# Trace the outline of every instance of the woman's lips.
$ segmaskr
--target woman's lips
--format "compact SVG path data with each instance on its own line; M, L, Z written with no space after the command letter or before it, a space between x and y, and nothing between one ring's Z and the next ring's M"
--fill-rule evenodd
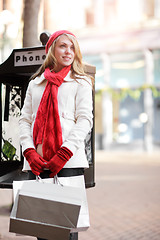
M67 61L71 59L70 57L64 56L63 59L67 60Z

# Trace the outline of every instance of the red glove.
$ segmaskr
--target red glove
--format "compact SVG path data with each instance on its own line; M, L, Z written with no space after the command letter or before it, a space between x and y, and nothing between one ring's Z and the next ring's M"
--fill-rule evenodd
M30 166L32 171L35 175L39 175L42 171L43 173L43 170L46 165L46 161L38 154L34 148L29 148L25 150L23 154L28 162Z
M61 147L57 152L45 166L47 168L49 168L52 173L51 172L50 177L54 177L63 167L68 160L73 156L73 153L66 147Z

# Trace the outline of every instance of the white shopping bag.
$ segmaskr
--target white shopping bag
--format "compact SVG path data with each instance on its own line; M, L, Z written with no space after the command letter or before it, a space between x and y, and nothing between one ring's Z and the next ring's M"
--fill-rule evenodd
M82 202L80 212L78 219L77 227L71 229L71 232L75 232L86 231L90 226L89 214L87 198L86 194L85 183L84 176L82 175L78 176L68 177L60 177L59 179L62 184L66 186L78 187L82 189L82 193L81 191L82 197Z
M12 232L39 237L41 238L65 240L69 237L70 231L72 228L76 228L82 202L83 189L80 187L76 187L56 184L50 183L51 179L46 180L42 182L38 182L33 180L25 181L21 184L21 188L15 186L20 182L14 182L13 187L17 190L14 190L15 200L10 218L10 231ZM15 191L18 191L16 196Z

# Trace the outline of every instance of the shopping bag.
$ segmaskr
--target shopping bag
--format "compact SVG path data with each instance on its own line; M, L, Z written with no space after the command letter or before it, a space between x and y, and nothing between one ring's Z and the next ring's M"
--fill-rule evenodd
M61 183L66 186L78 187L81 188L82 200L82 202L78 219L77 227L73 227L71 230L71 232L75 232L86 231L90 226L89 214L87 198L86 194L85 183L84 176L82 175L78 176L68 177L61 177L60 180Z
M17 195L11 212L10 219L9 231L12 232L20 234L25 235L33 236L50 240L56 239L57 240L64 240L69 239L70 231L70 229L68 228L59 228L50 224L47 224L39 222L29 220L18 218L16 216L17 209L18 199L19 196Z
M53 239L66 240L69 236L71 228L76 228L79 214L82 202L82 188L68 186L50 183L48 182L39 182L31 180L28 181L24 181L21 187L17 194L13 207L10 218L10 231L12 232L49 239ZM17 184L14 182L14 186Z

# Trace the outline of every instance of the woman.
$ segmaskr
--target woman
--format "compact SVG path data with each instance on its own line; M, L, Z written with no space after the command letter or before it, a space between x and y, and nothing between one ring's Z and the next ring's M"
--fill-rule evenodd
M51 35L46 45L46 58L44 62L37 72L32 77L27 90L26 95L19 122L20 126L20 140L22 147L22 151L25 158L24 163L23 170L29 172L29 179L35 178L35 175L39 175L43 178L49 177L54 177L56 174L60 177L67 177L80 175L84 175L84 169L88 168L88 164L85 153L84 141L89 131L91 131L92 125L92 79L84 73L82 61L82 57L78 43L74 34L65 30L58 31Z

